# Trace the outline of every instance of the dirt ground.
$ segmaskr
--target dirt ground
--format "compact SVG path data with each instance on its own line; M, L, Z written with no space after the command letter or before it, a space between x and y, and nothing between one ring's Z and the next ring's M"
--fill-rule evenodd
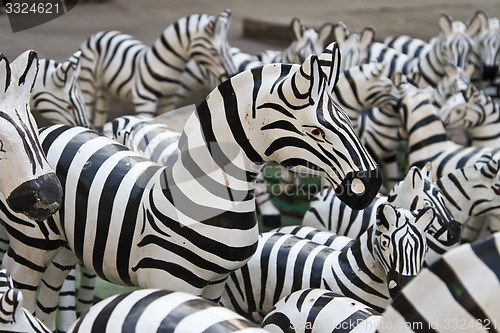
M242 22L244 18L250 18L288 25L293 17L299 17L307 26L318 27L324 23L342 21L350 31L359 32L363 27L371 25L376 29L376 39L380 40L389 35L408 34L418 38L427 39L438 34L437 20L440 13L446 13L456 20L464 21L471 17L476 10L481 9L491 17L500 17L500 0L494 0L318 0L283 0L279 1L261 0L142 0L138 1L124 0L84 0L65 15L42 25L20 32L12 33L7 15L0 13L0 51L11 60L30 47L38 52L40 57L63 60L70 56L89 35L101 30L120 30L133 35L149 45L158 37L164 28L179 18L194 13L205 13L215 15L228 8L232 10L231 32L229 38L231 45L239 47L244 51L253 53L266 49L283 49L285 44L274 41L255 40L242 37Z

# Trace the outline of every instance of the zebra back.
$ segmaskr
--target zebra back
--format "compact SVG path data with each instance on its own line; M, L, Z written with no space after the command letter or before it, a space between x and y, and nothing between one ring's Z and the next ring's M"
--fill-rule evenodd
M78 77L81 69L80 62L80 57L81 51L77 51L67 60L61 63L48 59L39 59L39 72L33 88L30 104L32 111L37 112L44 118L53 123L59 123L89 127L91 126L90 116L86 110L84 97L78 82Z
M8 173L0 180L0 191L3 204L8 206L15 212L24 214L29 217L38 220L47 218L58 210L62 199L62 192L60 183L51 167L47 161L39 142L37 126L29 107L30 95L38 72L38 60L37 55L34 51L28 50L19 56L11 63L0 53L0 118L4 121L0 133L0 169Z
M334 25L333 36L334 41L338 43L342 56L341 70L344 71L354 66L357 66L367 62L367 54L369 46L373 43L375 36L375 29L370 26L363 28L359 34L353 33L347 30L347 28L343 22L338 22Z
M68 332L96 332L100 331L117 332L127 331L132 332L161 332L165 331L180 332L249 332L262 333L267 332L239 315L227 309L205 299L186 293L155 289L143 289L106 298L90 308L89 312L75 322Z
M36 318L28 311L23 308L23 298L21 293L14 289L13 283L9 275L5 269L0 270L0 330L3 332L14 332L37 333L48 333L53 332L40 321Z

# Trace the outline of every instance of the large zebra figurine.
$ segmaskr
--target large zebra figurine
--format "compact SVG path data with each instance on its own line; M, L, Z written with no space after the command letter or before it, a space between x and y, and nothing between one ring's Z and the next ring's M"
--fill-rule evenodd
M429 229L428 244L433 253L441 254L450 246L458 242L460 234L460 226L459 222L450 209L448 199L437 184L432 182L430 171L431 166L429 162L424 168L411 167L404 180L395 185L388 196L378 195L371 205L362 210L354 210L348 207L337 198L334 192L327 188L317 194L311 202L308 210L304 215L301 225L332 232L353 238L358 238L372 225L376 223L376 215L377 209L381 204L389 203L409 210L422 209L428 206L434 207L438 213L437 218ZM426 263L435 258L427 256ZM470 183L476 186L479 182ZM475 175L471 172L471 176Z
M457 67L465 68L468 62L473 46L473 37L479 32L481 25L481 20L478 18L473 19L466 27L462 22L459 26L453 22L449 16L445 14L441 14L438 20L438 24L441 30L440 34L430 42L428 46L424 48L417 58L412 57L389 47L381 43L372 43L368 52L368 57L369 61L387 62L386 73L389 77L392 73L401 72L408 75L416 72L420 72L422 76L420 86L436 86L444 74L446 65L451 64Z
M67 60L61 63L55 61L50 59L39 59L39 71L33 87L33 91L31 96L30 105L32 112L37 112L44 118L53 123L60 123L87 127L91 128L91 122L90 117L85 106L85 100L78 81L81 67L80 62L80 57L81 51L77 51Z
M69 333L128 332L165 332L188 333L216 332L266 333L266 331L241 316L230 310L205 299L187 293L156 289L144 289L109 297L92 306L88 313L76 321L70 329Z
M1 121L0 142L0 168L4 174L0 179L0 195L2 209L8 209L38 221L48 218L58 210L62 201L62 189L59 180L47 161L44 153L40 146L36 123L30 111L29 102L32 89L38 70L38 59L35 51L26 51L10 63L4 55L0 53L0 117Z
M268 313L276 302L295 291L306 288L324 288L356 299L380 311L389 305L391 297L395 297L404 284L419 272L423 264L427 245L425 236L428 228L436 217L435 209L430 207L414 212L395 207L390 204L378 206L377 223L369 227L367 231L350 245L339 251L311 241L291 235L272 232L262 234L259 240L257 252L243 267L232 273L227 281L221 303L252 320L259 321Z
M157 109L158 99L173 97L180 85L180 79L188 61L193 59L204 66L219 83L236 73L229 50L227 36L230 20L230 11L226 10L216 17L204 14L194 14L180 19L166 28L150 48L127 34L116 31L98 32L81 44L81 71L79 79L89 111L94 117L94 127L100 131L105 122L108 110L107 101L108 94L118 97L129 99L134 103L135 113L153 116Z
M30 312L23 308L23 298L21 293L14 289L13 283L5 268L0 271L0 331L5 332L44 333L48 333L53 332L41 322L41 321L33 316Z
M354 66L360 65L367 62L367 55L369 46L373 43L375 36L375 29L370 26L363 28L359 34L353 33L347 30L347 28L343 22L338 22L334 25L333 36L334 41L338 43L342 56L341 70L344 71Z
M382 314L367 306L359 304L357 300L323 289L306 289L297 291L276 303L263 322L263 328L272 333L289 332L297 333L358 332L370 333L381 332L395 332L399 333L464 331L471 332L496 332L500 318L498 309L500 305L500 252L500 232L486 239L470 244L464 244L450 251L434 264L424 269L403 288L401 292L385 310Z
M156 164L110 139L98 135L81 127L53 126L41 131L42 145L52 166L56 165L65 193L62 211L47 222L47 236L39 235L47 245L43 250L29 243L12 243L4 261L5 267L11 271L14 282L20 287L34 309L34 292L47 265L61 247L67 245L80 261L99 276L113 283L185 291L211 299L219 299L226 279L230 272L242 266L256 251L258 234L252 188L255 177L267 160L275 160L294 170L316 173L328 179L341 197L353 207L361 208L369 204L378 190L381 180L378 168L355 135L346 115L332 103L329 92L337 79L340 54L336 45L332 43L322 55L309 57L302 65L273 64L242 73L219 85L197 109L187 122L178 144L178 148L165 165ZM65 273L47 278L51 286L41 285L38 302L49 310L54 297L42 297L44 292L53 293L64 280ZM19 222L10 221L3 213L7 224L23 229ZM66 266L76 263L76 259L68 256ZM23 258L31 258L29 266Z

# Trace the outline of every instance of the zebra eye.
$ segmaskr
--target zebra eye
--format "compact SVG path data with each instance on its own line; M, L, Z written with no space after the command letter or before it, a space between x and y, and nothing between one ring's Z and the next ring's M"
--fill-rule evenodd
M321 135L321 131L318 129L316 128L312 130L311 133L312 134L315 136L319 136Z
M381 243L382 247L387 248L388 245L388 241L386 240L382 240Z
M70 111L74 109L73 108L71 105L69 105L65 108Z

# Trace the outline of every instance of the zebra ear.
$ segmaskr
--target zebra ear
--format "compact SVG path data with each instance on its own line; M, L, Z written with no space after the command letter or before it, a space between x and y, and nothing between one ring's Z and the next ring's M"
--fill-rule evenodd
M432 164L431 162L427 162L421 170L421 172L423 177L431 182L433 181L432 174Z
M333 23L329 22L326 23L325 23L319 28L318 35L318 41L324 45L326 42L330 40L334 29L334 27Z
M11 287L0 295L0 322L8 323L12 323L16 322L16 318L20 318L23 311L22 307L23 301L22 293L18 291Z
M403 74L400 72L396 72L390 75L392 76L390 77L392 81L397 88L400 88L401 86L404 82Z
M333 33L333 38L335 42L339 43L339 45L342 45L346 41L348 33L345 24L340 21L334 24Z
M34 85L36 77L38 70L38 58L36 53L32 50L28 50L23 53L19 56L12 62L10 66L12 73L12 78L19 80L15 83L21 88L22 93L30 94Z
M445 67L445 72L446 76L451 77L457 74L457 69L454 65L450 64L447 64Z
M483 27L483 18L475 14L467 24L467 26L464 32L465 36L472 37L479 33ZM487 21L485 25L488 25Z
M373 42L375 37L375 28L368 26L363 29L360 34L360 45L363 49L367 49Z
M384 231L388 231L390 227L391 223L390 221L396 221L398 218L399 214L393 205L392 205L388 203L383 203L377 207L376 216L376 223L377 229Z
M471 63L468 63L465 68L463 73L469 78L471 78L474 73L476 69L476 68L475 64Z
M438 21L438 25L442 32L443 32L447 35L453 33L452 22L452 20L450 16L444 13L442 13L439 18Z
M231 21L231 9L227 9L221 13L218 17L214 19L213 23L214 27L213 32L213 36L227 36L227 32L228 32Z
M329 92L331 92L339 80L340 70L341 56L338 44L332 41L327 47L323 52L323 53L318 56L323 73L326 75L327 83L327 88Z
M298 40L303 37L303 36L305 29L304 25L303 24L299 18L295 17L294 17L291 22L290 27L291 30L294 38L294 40Z
M385 67L386 67L386 63L384 62L380 62L376 63L373 64L375 64L373 72L373 75L376 77L380 77L384 71Z
M10 65L8 59L3 55L5 54L0 53L0 92L6 92L9 86L10 86L11 78L11 74Z
M488 29L489 29L489 22L487 14L484 11L480 10L479 10L475 12L475 13L467 23L466 21L466 25L469 26L471 21L475 19L477 17L481 22L481 29L485 30Z
M412 213L415 217L415 223L418 229L422 231L428 231L434 220L437 216L437 213L434 207L425 207L425 208L412 212Z
M498 158L494 158L491 154L489 161L481 167L481 173L484 175L493 175L493 178L496 174L498 176L500 169L500 161Z

